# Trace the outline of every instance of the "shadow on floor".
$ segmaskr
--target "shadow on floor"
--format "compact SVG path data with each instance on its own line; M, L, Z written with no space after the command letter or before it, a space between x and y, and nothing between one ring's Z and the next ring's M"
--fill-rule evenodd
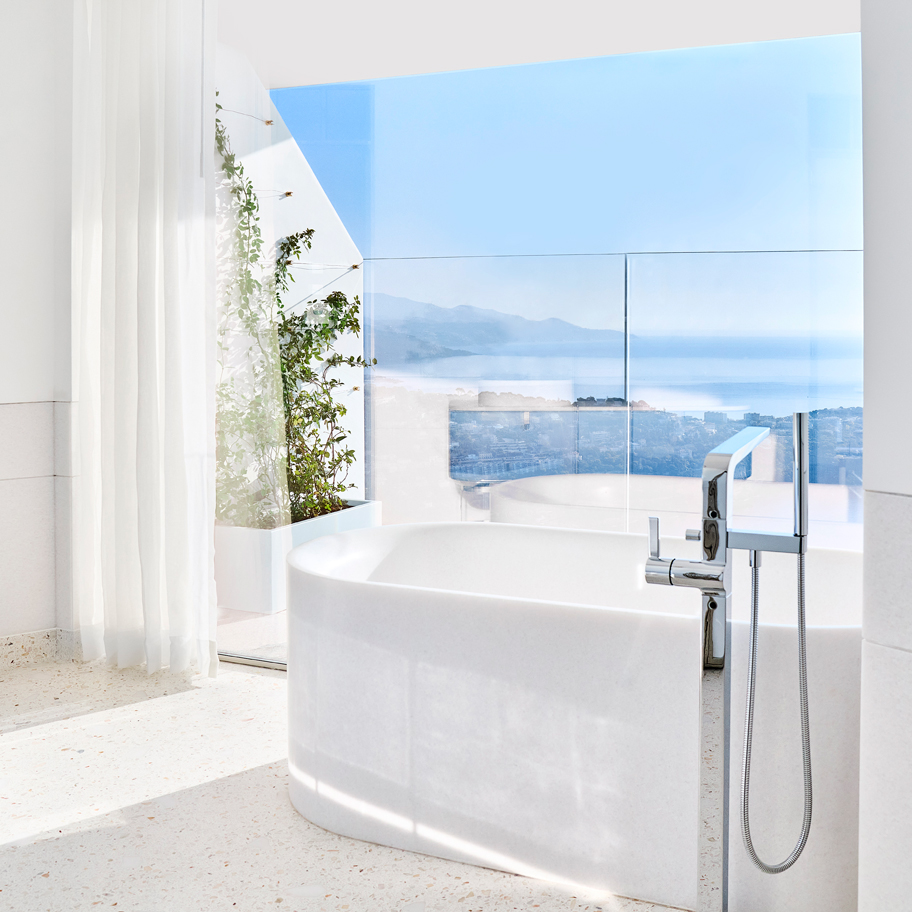
M53 662L3 669L0 673L0 733L20 730L34 726L192 690L195 675L188 673L171 674L166 671L150 675L142 668L117 669L100 661L91 663Z

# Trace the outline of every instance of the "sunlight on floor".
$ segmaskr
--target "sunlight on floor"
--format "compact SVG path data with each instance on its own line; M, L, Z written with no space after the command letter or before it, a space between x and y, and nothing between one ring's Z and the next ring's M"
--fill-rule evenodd
M85 912L102 907L135 912L228 912L279 908L293 912L504 912L508 910L654 912L666 908L617 898L596 898L557 885L347 839L311 825L292 808L287 792L285 675L281 672L222 665L216 679L115 670L99 664L48 663L0 672L0 865L0 908L26 912Z

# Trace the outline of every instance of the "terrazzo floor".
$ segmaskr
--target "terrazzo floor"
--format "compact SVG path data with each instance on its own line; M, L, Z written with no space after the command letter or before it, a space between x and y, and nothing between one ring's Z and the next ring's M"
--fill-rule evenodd
M11 912L254 912L279 909L289 912L509 912L524 910L591 912L659 912L668 908L609 896L574 894L556 885L360 842L331 834L307 822L292 808L287 795L285 673L221 664L218 678L160 675L150 677L138 670L119 671L101 664L49 663L0 671L0 910Z

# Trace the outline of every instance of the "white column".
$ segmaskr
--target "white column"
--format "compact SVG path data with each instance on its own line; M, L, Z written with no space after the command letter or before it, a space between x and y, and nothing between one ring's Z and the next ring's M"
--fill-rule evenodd
M859 861L859 912L908 908L912 887L912 611L912 595L907 578L908 555L912 546L912 422L909 418L909 397L912 392L912 359L908 358L912 339L912 5L906 0L862 0L865 221L865 570L861 718Z

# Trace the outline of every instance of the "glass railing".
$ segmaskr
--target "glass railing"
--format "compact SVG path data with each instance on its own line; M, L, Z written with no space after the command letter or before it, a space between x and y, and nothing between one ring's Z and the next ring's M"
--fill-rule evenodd
M706 452L746 425L770 427L770 439L739 467L739 479L785 485L791 481L791 414L810 411L811 480L828 543L860 548L863 423L861 295L862 257L859 251L633 254L598 257L473 257L372 262L366 273L366 324L377 367L369 372L371 495L383 500L387 521L490 517L490 496L501 485L544 476L644 476L625 488L622 505L635 532L642 513L662 507L679 478L674 514L699 511L699 498L683 480L699 478ZM788 502L769 492L777 506L766 520L773 525L786 522ZM585 482L579 481L578 499L585 500ZM610 510L621 508L612 494Z

